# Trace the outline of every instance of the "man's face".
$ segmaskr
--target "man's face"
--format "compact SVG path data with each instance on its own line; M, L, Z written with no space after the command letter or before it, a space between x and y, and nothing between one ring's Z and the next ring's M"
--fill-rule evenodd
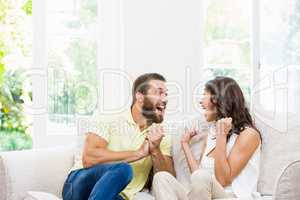
M142 107L142 113L145 118L149 120L153 123L159 123L163 122L166 107L167 103L167 89L165 83L165 82L158 80L152 80L148 82L149 86L150 86L148 90L146 95L144 95L144 99Z

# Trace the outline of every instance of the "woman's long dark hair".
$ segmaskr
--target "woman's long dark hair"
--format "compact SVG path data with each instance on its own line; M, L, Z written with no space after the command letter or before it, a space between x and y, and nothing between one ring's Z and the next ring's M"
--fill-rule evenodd
M250 127L254 129L260 133L256 127L248 109L246 103L242 90L234 79L227 77L219 76L209 81L205 85L205 90L211 94L211 101L216 107L216 116L218 120L222 118L231 117L233 125L230 136L233 132L234 133L239 135L246 127Z

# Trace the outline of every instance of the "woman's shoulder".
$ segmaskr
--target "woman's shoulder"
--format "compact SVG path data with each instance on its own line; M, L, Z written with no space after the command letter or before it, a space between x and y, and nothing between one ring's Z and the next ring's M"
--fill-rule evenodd
M261 140L261 136L259 131L256 129L252 127L244 127L246 128L242 131L241 131L239 135L243 138L255 139L260 141Z
M256 147L260 145L261 141L261 137L259 132L254 128L250 127L248 127L241 131L240 133L237 137L236 140L237 140L236 142L240 145L238 146L245 147L250 145L248 144L251 144Z

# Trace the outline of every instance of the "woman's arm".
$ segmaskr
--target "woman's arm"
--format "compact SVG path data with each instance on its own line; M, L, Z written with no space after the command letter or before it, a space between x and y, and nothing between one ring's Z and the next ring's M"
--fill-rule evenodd
M192 173L198 169L199 169L199 164L197 160L195 158L190 148L188 143L181 143L182 148L185 155L185 157L187 161L191 174Z
M190 147L189 143L191 139L195 136L196 136L197 132L194 130L190 131L186 130L186 131L183 135L181 139L181 146L188 164L191 173L192 173L198 169L199 169L199 165L200 165L199 161L195 158L193 153ZM201 156L199 160L201 160ZM202 151L201 153L203 153Z
M230 129L226 129L226 120L218 123L224 123L217 125L217 131L216 146L214 154L215 162L215 174L217 179L222 186L227 186L231 184L234 179L242 170L246 165L256 150L260 143L260 138L259 133L255 130L251 128L246 129L240 133L227 159L227 151L226 147L227 141L227 135Z

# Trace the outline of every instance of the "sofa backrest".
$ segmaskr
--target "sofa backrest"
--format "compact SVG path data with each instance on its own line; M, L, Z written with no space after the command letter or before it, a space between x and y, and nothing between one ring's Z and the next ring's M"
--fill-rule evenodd
M256 117L256 123L258 127L261 131L262 137L262 144L261 159L260 176L258 186L258 191L263 194L269 195L273 194L275 189L275 185L281 173L286 166L292 162L300 159L300 144L299 146L300 138L300 124L296 126L289 128L287 132L281 132L269 126L261 120Z
M261 73L258 77L262 78L254 83L252 93L252 109L255 121L262 134L262 151L260 176L258 189L262 193L269 194L273 193L276 180L283 169L292 162L300 158L300 86L300 69L299 65L275 66L275 65L266 71L269 73ZM267 68L262 67L261 72Z

